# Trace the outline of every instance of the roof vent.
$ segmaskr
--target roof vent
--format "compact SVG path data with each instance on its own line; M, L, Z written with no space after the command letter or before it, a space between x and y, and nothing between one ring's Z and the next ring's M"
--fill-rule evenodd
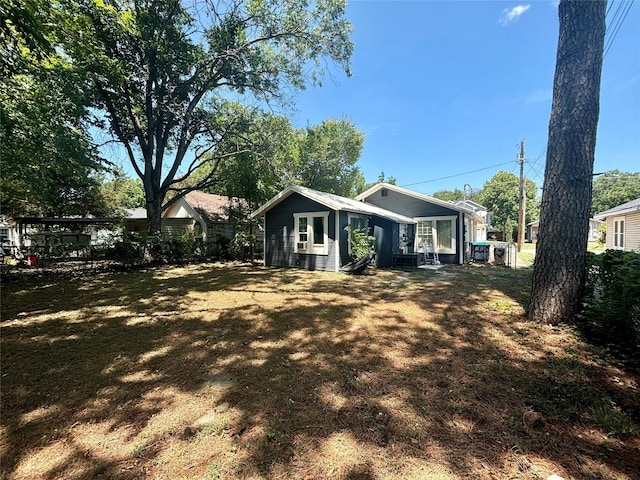
M385 188L384 187L381 191L381 196L383 197L387 197L388 195L388 190Z

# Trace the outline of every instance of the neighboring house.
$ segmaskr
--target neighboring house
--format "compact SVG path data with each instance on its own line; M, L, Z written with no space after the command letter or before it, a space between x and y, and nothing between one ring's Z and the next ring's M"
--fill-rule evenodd
M492 229L490 215L486 207L476 202L466 199L468 200L456 201L452 201L453 204L472 210L482 218L483 222L476 225L476 230L475 241L483 241L488 238L488 234Z
M639 198L600 213L593 217L598 220L606 221L606 248L640 252L640 198Z
M249 207L246 201L239 199L196 191L191 191L178 200L164 211L162 217L162 233L171 236L179 236L186 233L193 233L201 237L205 240L210 240L219 235L229 239L235 235L237 222L234 216L240 212L248 213ZM146 232L148 224L146 214L146 209L142 208L128 209L125 223L127 231Z
M17 244L17 231L15 227L9 220L4 217L0 217L0 247L9 249Z
M391 267L392 263L391 253L393 248L398 248L398 233L402 225L415 224L413 219L366 203L296 185L284 189L252 214L253 219L263 217L264 233L264 257L266 266L297 267L312 270L337 271L349 261L349 246L347 226L358 228L367 227L376 238L376 265L383 267Z
M463 263L468 256L470 242L485 239L475 238L477 225L483 223L482 217L470 209L381 182L354 199L350 199L299 186L289 186L253 213L254 218L263 217L265 237L265 265L297 267L313 270L337 271L349 261L349 243L345 226L367 227L375 239L376 265L380 267L391 267L399 265L416 265L423 243L436 250L442 263Z
M602 221L591 218L589 219L589 223L588 242L595 242L599 240L600 236L599 229L604 222ZM539 226L539 220L536 220L527 224L526 229L526 241L536 243L538 238Z

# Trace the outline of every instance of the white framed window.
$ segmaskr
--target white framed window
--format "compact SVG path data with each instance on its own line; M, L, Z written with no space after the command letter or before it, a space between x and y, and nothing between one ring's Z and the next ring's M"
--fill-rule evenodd
M306 212L304 213L298 213L294 214L294 227L295 235L294 252L299 253L321 255L328 255L328 222L329 212Z
M443 253L455 254L456 250L456 216L444 216L442 217L433 217L417 218L416 235L416 246L419 247L424 243L428 246L433 247L436 252Z
M9 229L4 227L0 227L0 243L1 245L5 245L10 243L9 240L10 236L9 233Z
M620 249L624 248L625 224L625 217L615 217L613 220L613 247Z

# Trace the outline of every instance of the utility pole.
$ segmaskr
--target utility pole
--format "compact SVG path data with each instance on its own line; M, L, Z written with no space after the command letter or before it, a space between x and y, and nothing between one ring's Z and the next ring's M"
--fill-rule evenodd
M525 232L525 206L526 198L524 172L524 139L520 143L520 153L518 157L518 162L520 165L519 188L519 202L518 225L517 252L520 252L524 242Z

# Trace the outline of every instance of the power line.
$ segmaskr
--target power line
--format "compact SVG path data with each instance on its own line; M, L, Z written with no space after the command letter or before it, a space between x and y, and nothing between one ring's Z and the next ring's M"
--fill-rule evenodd
M490 169L510 164L514 161L510 161L495 165L482 168L470 171L460 173L439 178L417 182L409 184L401 185L401 187L407 187L427 183L448 179L457 177Z
M628 2L620 1L616 10L613 15L608 27L606 33L607 38L605 44L603 58L606 56L614 41L631 8L633 4L633 0L629 0ZM608 17L609 12L612 7L612 3L607 11L606 17ZM611 34L609 35L610 30Z

